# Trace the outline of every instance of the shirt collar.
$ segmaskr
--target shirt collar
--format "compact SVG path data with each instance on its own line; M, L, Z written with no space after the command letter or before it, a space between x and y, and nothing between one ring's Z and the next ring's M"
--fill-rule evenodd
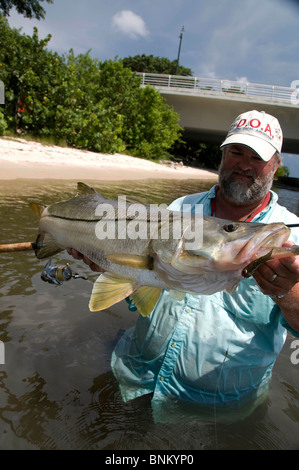
M211 199L215 198L216 194L216 187L219 185L217 184L213 186L208 192L208 198Z
M271 196L269 203L257 216L255 216L253 220L255 220L261 216L261 214L263 214L273 207L277 202L278 201L278 197L277 193L272 190L270 190ZM208 199L214 199L216 196L217 191L216 189L218 185L219 184L215 184L208 192L207 195Z

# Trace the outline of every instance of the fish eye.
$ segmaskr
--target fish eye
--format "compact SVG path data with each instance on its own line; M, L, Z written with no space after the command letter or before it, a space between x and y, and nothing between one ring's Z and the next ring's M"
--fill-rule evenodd
M238 224L226 224L228 225L224 225L223 228L226 232L235 232L233 231L237 230L238 226Z

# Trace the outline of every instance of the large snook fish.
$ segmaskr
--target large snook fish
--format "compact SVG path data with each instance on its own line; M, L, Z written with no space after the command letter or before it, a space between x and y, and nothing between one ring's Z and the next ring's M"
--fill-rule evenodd
M40 259L49 257L69 247L76 249L104 269L105 273L101 274L94 284L89 305L91 311L103 310L129 296L134 302L140 313L145 316L151 312L160 296L162 289L169 289L177 299L182 299L186 292L197 294L210 294L223 290L232 293L244 276L248 276L261 264L272 258L291 256L299 254L299 247L280 248L289 236L291 230L282 223L261 224L257 223L234 222L206 216L202 217L202 237L190 247L190 232L196 231L196 215L189 214L189 224L184 221L182 234L174 236L174 225L182 220L184 213L165 210L168 217L164 218L157 212L153 215L149 205L143 207L143 211L138 211L132 203L109 200L103 197L93 189L83 183L78 183L78 192L75 198L46 207L31 203L31 208L40 218L36 255ZM146 236L138 237L138 230L141 226L146 227ZM189 228L188 241L186 236Z

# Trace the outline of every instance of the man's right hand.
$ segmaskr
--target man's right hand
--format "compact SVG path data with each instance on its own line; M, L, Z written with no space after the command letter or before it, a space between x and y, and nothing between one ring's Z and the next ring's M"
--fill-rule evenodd
M72 256L74 259L79 260L83 260L84 263L89 266L92 271L97 272L105 272L105 270L103 269L81 253L76 250L72 248L67 248L67 250L68 254Z

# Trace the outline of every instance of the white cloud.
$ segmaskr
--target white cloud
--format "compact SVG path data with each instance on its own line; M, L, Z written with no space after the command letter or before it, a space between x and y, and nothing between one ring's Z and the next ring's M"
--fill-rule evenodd
M147 29L144 21L142 17L129 10L122 10L114 15L112 19L112 25L114 29L123 33L133 39L137 39L139 37L146 37L149 33Z

